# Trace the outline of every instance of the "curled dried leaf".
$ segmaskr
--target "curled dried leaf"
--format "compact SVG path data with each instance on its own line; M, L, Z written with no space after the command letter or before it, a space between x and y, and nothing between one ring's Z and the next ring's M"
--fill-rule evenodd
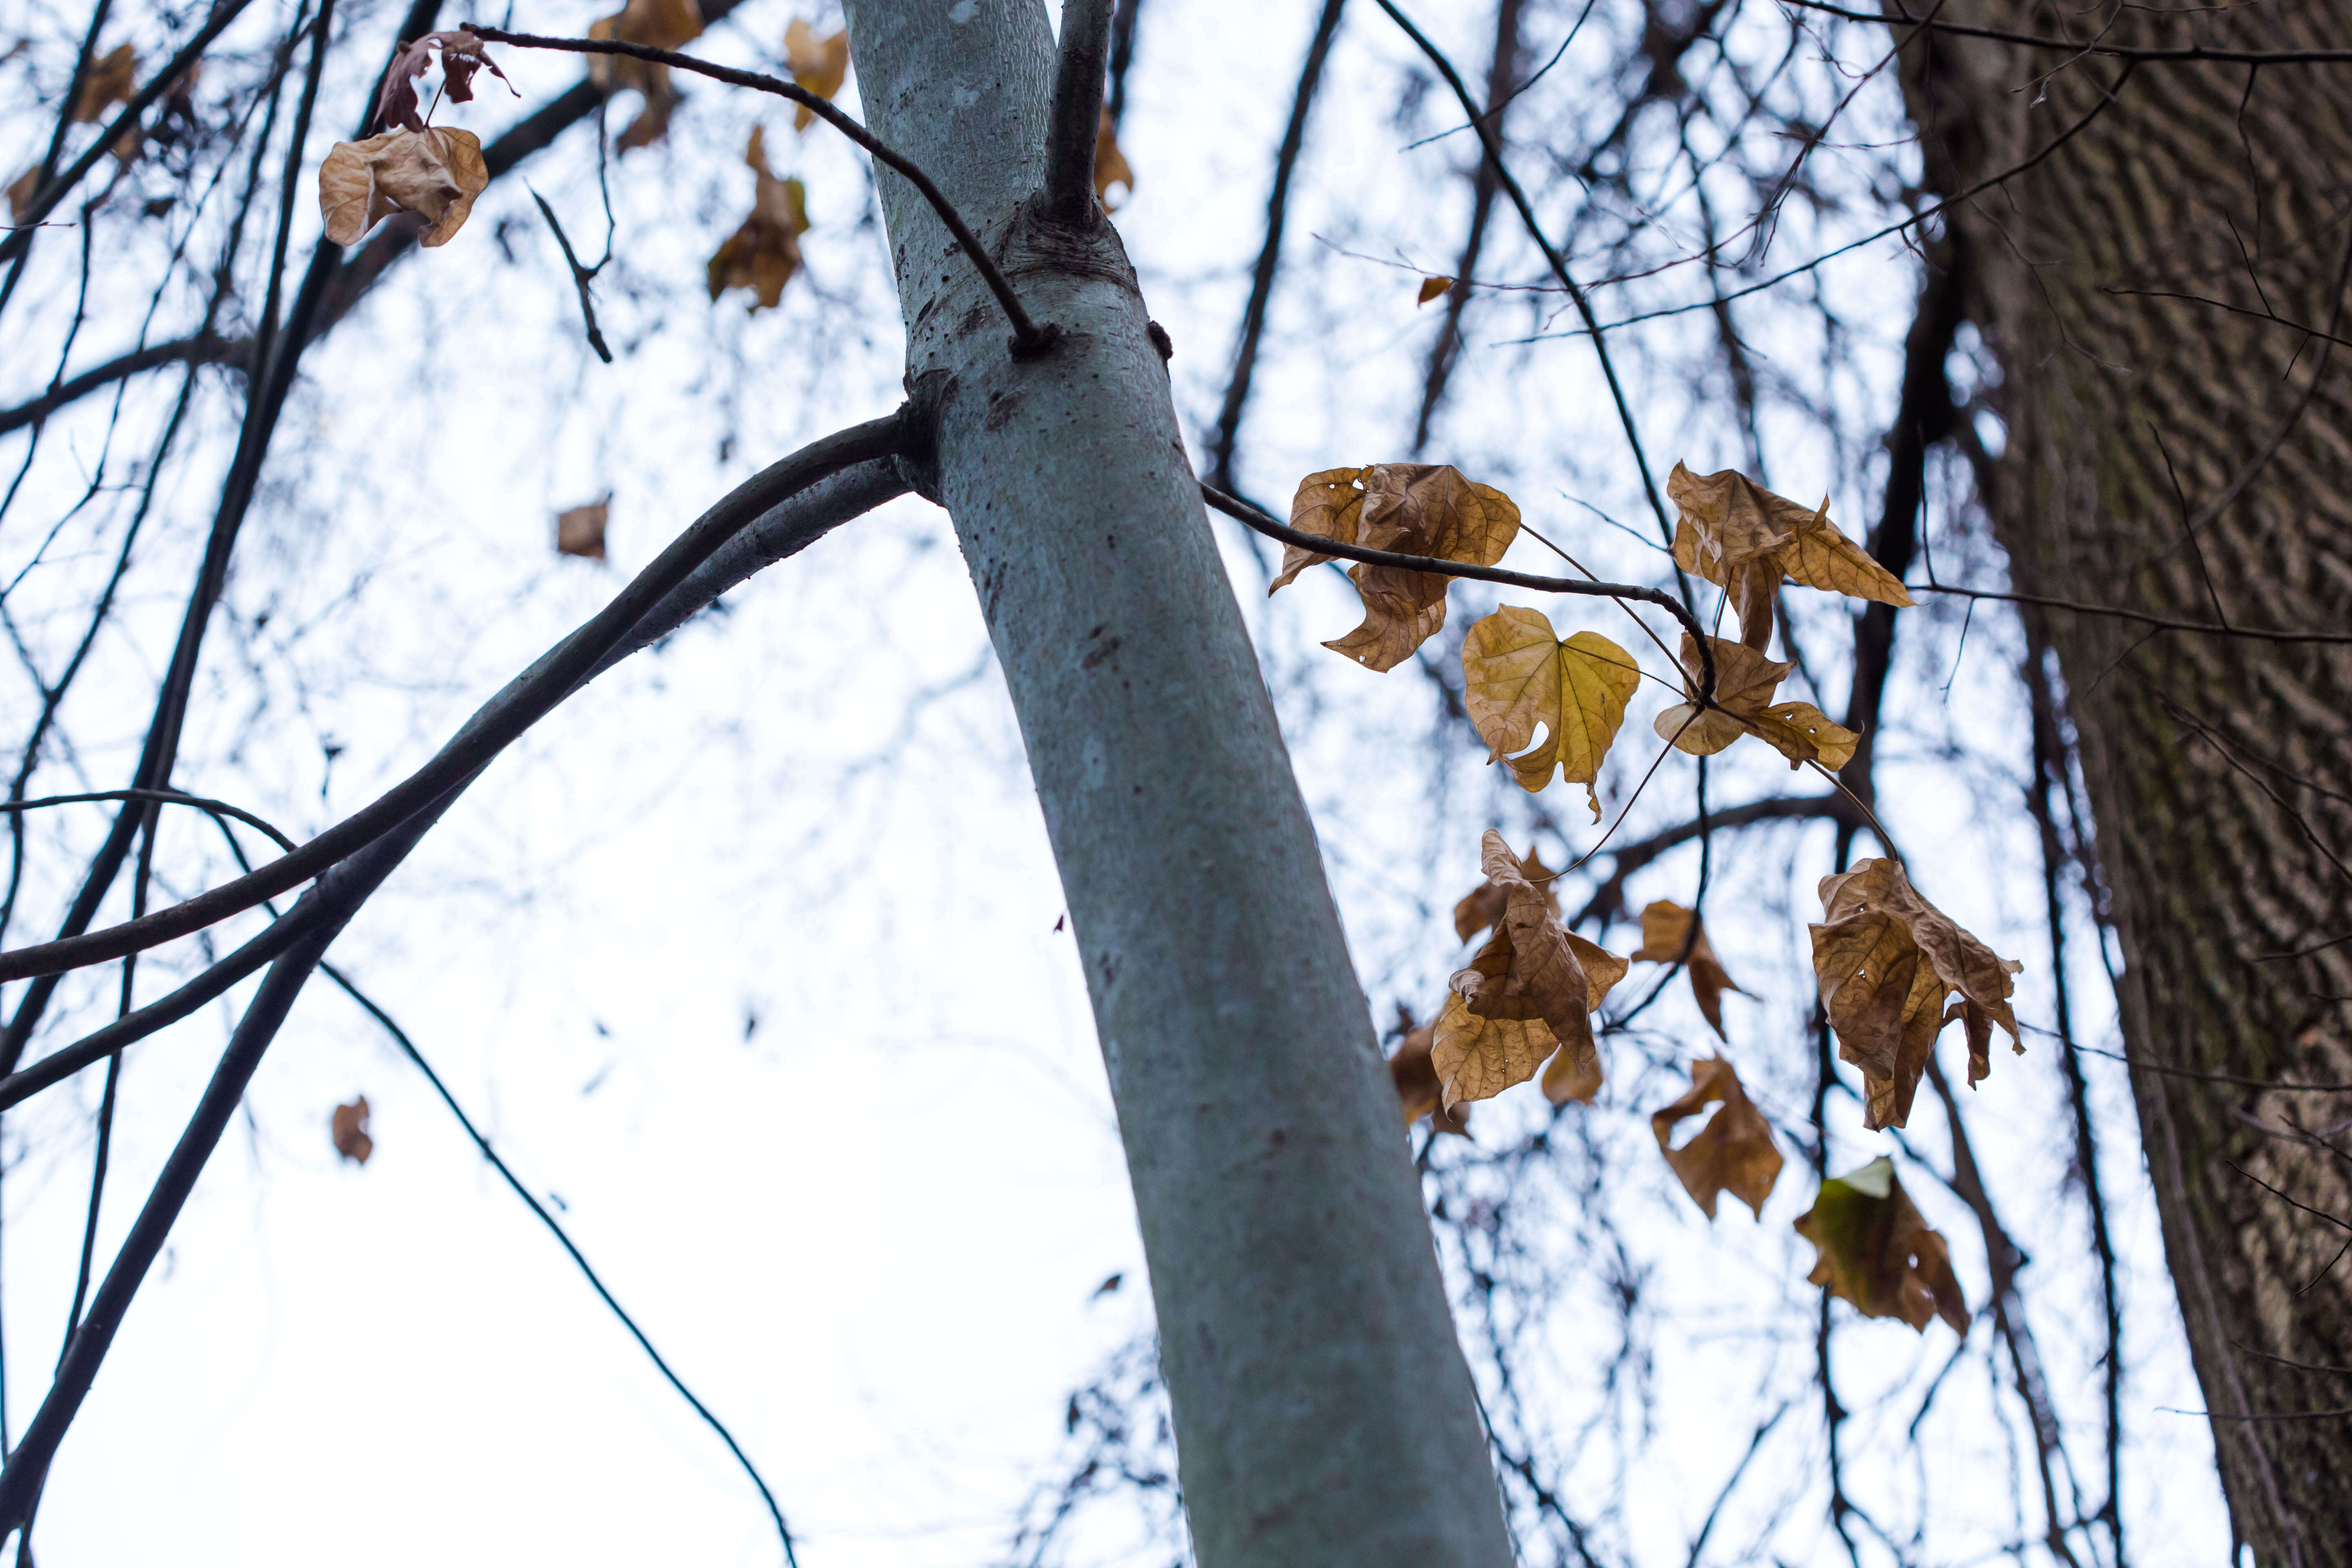
M394 131L355 142L338 142L322 163L320 175L320 205L328 239L341 246L354 245L378 220L394 211L410 211L428 220L421 243L429 247L446 244L465 223L476 197L488 185L488 174L478 138L470 132L447 127Z
M1716 1217L1718 1197L1727 1189L1759 1215L1784 1163L1765 1118L1749 1101L1731 1063L1717 1056L1692 1064L1692 1088L1687 1093L1652 1115L1653 1129L1662 1152L1695 1202L1710 1220ZM1694 1138L1678 1149L1672 1145L1672 1133L1678 1123L1718 1101L1721 1107Z
M1701 920L1696 919L1692 910L1668 900L1654 900L1642 910L1643 948L1629 956L1633 962L1682 963L1701 1013L1720 1038L1727 1039L1722 1022L1721 995L1727 990L1744 993L1728 976L1713 950Z
M1559 641L1546 617L1532 609L1505 606L1474 625L1464 640L1465 703L1474 726L1489 748L1489 763L1507 760L1519 784L1531 793L1541 791L1557 773L1586 786L1593 821L1602 817L1594 786L1599 769L1624 717L1625 705L1640 679L1635 660L1624 648L1598 633L1583 631ZM1539 724L1547 734L1542 743L1526 751Z
M1374 465L1364 468L1327 470L1307 477L1293 501L1292 524L1302 531L1362 547L1484 565L1498 562L1519 530L1519 510L1501 491L1469 481L1448 465ZM1349 571L1364 604L1364 623L1347 636L1324 644L1376 671L1386 671L1407 658L1444 625L1448 576L1439 574L1359 563ZM1331 558L1292 545L1268 593L1286 585L1307 566Z
M744 159L756 174L753 211L710 258L707 266L709 293L715 301L727 289L747 288L754 293L753 310L776 306L784 288L802 265L797 237L808 228L804 186L798 179L778 180L768 168L762 128L753 127Z
M378 100L376 115L377 123L418 132L425 130L415 83L424 74L435 51L440 54L446 96L455 103L473 100L473 77L485 68L513 89L504 73L488 55L482 39L469 29L462 28L429 33L403 46L387 71Z
M1424 278L1421 283L1417 294L1416 306L1422 306L1447 293L1454 286L1454 279L1448 278L1433 276Z
M1793 663L1769 660L1753 647L1722 639L1707 638L1717 664L1716 708L1702 710L1696 707L1703 667L1695 639L1685 631L1679 651L1688 701L1666 709L1653 721L1656 732L1684 752L1709 756L1726 748L1743 734L1756 734L1790 759L1792 769L1810 761L1834 773L1850 761L1860 737L1831 721L1810 702L1771 703L1779 683L1794 667Z
M849 37L845 29L820 39L807 20L796 17L787 26L784 36L784 50L789 68L798 87L830 102L844 85L849 58ZM796 132L804 131L815 117L810 109L796 105L794 125Z
M1864 1077L1866 1123L1871 1129L1904 1126L1936 1037L1946 1024L1958 1018L1968 1032L1970 1087L1989 1074L1990 1029L1996 1023L2008 1032L2018 1053L2024 1048L2009 999L2021 963L2002 959L1918 895L1897 861L1867 858L1847 872L1823 878L1819 887L1825 920L1810 927L1816 975L1824 1008L1843 1059L1859 1067Z
M370 1112L369 1102L363 1095L351 1102L335 1107L331 1117L331 1134L334 1148L342 1158L364 1165L372 1153L373 1143L367 1128Z
M1931 1317L1941 1316L1957 1332L1966 1335L1969 1312L1950 1263L1946 1239L1929 1226L1904 1191L1889 1159L1883 1156L1858 1170L1823 1182L1812 1208L1794 1222L1795 1228L1816 1246L1819 1257L1808 1280L1850 1301L1864 1317L1898 1318L1921 1332Z
M1465 941L1501 920L1508 902L1508 892L1500 885L1488 879L1457 902L1453 914L1458 940ZM1540 859L1539 851L1532 848L1518 864L1525 879L1542 889L1548 910L1556 919L1559 913L1554 873Z
M1451 996L1436 1025L1432 1054L1446 1106L1486 1098L1531 1077L1555 1048L1569 1058L1577 1080L1599 1085L1601 1070L1589 1015L1626 972L1627 962L1566 931L1498 832L1489 829L1483 838L1482 868L1506 896L1506 910L1486 945L1450 982Z
M1741 622L1741 642L1759 652L1768 646L1773 625L1773 598L1783 577L1801 584L1900 607L1913 604L1902 584L1827 520L1826 504L1810 509L1760 487L1733 469L1697 477L1678 462L1666 487L1679 511L1673 552L1681 567L1727 589Z

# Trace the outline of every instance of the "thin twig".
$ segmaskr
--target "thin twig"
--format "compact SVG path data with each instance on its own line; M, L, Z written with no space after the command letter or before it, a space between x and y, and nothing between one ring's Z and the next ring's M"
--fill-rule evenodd
M2352 64L2352 48L2276 51L2219 48L2206 46L2141 47L2078 41L1911 16L1902 14L1857 12L1817 0L1780 0L1780 4L1847 20L1889 26L1900 25L2082 56L2098 56L2146 63L2229 63L2254 65Z
M1044 353L1055 337L1055 330L1035 324L979 239L944 194L916 163L885 144L862 124L821 96L770 75L729 68L674 51L614 40L571 39L517 33L470 23L466 26L483 40L520 47L575 53L625 56L788 99L835 128L876 159L907 179L932 207L997 300L1014 330L1016 352L1024 356Z
M1694 636L1703 668L1696 708L1712 709L1717 676L1715 660L1702 626L1689 609L1663 590L1634 584L1551 577L1493 567L1384 551L1347 543L1286 526L1245 502L1203 481L1200 488L1208 504L1256 531L1290 545L1318 553L1371 564L1494 583L1545 592L1645 602L1667 610Z
M602 264L596 268L585 268L581 264L566 234L549 204L535 189L527 185L526 189L542 214L561 249L571 273L583 316L586 338L591 347L606 364L613 363L613 356L599 329L589 288Z
M798 1564L793 1538L772 1492L738 1441L714 1413L688 1387L626 1310L621 1306L563 1227L505 1163L398 1023L333 965L321 963L320 970L378 1023L425 1077L478 1151L560 1244L603 1302L638 1343L667 1382L721 1439L759 1491L781 1539L787 1563Z
M1942 594L1976 600L2008 602L2125 620L2166 631L2238 637L2280 643L2340 645L2352 644L2352 633L2296 632L2174 619L2125 608L2031 595L1971 589L1930 583L1903 584L1908 592Z
M261 869L151 915L99 931L0 953L0 980L53 974L123 956L205 928L307 881L459 787L508 744L578 688L645 615L731 538L773 506L844 468L900 449L903 416L895 414L826 437L760 472L708 510L601 611L541 658L430 761L362 810Z

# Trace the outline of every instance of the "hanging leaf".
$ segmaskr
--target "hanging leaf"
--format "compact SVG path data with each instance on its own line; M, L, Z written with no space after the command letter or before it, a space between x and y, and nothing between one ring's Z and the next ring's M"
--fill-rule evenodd
M1652 1115L1653 1129L1661 1152L1695 1202L1711 1221L1716 1217L1718 1195L1727 1190L1759 1215L1784 1163L1765 1118L1749 1101L1732 1065L1718 1055L1692 1064L1692 1088L1687 1093ZM1675 1128L1682 1121L1717 1102L1721 1106L1695 1137L1678 1150L1670 1142Z
M1449 1109L1443 1103L1440 1082L1431 1058L1435 1029L1430 1024L1412 1025L1407 1016L1408 1026L1397 1051L1388 1061L1392 1082L1407 1125L1426 1117L1431 1119L1433 1132L1467 1136L1467 1106Z
M75 123L97 123L115 106L128 102L136 92L137 57L131 46L127 43L89 62L68 119Z
M1095 165L1095 187L1106 211L1116 211L1132 193L1135 182L1133 172L1117 142L1115 123L1107 107L1099 120ZM1115 185L1122 189L1123 195L1118 202L1111 200L1110 192Z
M1727 589L1741 625L1741 642L1759 652L1768 646L1773 626L1773 598L1783 577L1804 585L1906 608L1913 603L1901 583L1827 520L1826 505L1809 509L1764 489L1733 469L1696 477L1678 462L1666 487L1679 511L1673 552L1679 566Z
M1499 921L1507 907L1508 894L1504 887L1488 879L1457 902L1453 914L1458 940L1465 941ZM1541 862L1538 850L1531 849L1518 864L1525 879L1543 890L1546 907L1556 919L1559 913L1555 879L1556 875Z
M1570 782L1585 784L1594 822L1602 816L1594 786L1598 770L1624 717L1625 705L1639 681L1638 667L1627 650L1598 633L1583 631L1559 641L1544 615L1530 609L1505 606L1474 625L1464 642L1465 702L1474 726L1489 748L1489 763L1507 760L1519 784L1531 793L1546 788L1557 771ZM1543 743L1523 752L1540 724L1547 733Z
M631 0L623 11L592 22L586 34L591 40L624 42L675 51L701 34L705 25L697 0ZM664 93L668 89L668 68L619 55L590 55L586 69L591 83L605 92L628 88L646 93L650 102L656 81Z
M397 129L357 142L337 142L322 163L320 174L320 199L328 240L343 247L356 244L381 218L394 211L409 211L425 218L429 224L421 243L429 247L446 244L466 222L475 199L487 185L489 176L478 138L470 132L451 128L432 128L420 132Z
M1850 761L1860 737L1832 722L1810 702L1770 703L1779 683L1794 667L1793 663L1773 661L1744 644L1709 637L1717 669L1716 708L1702 712L1695 707L1703 668L1695 640L1685 631L1679 648L1688 701L1664 710L1654 721L1655 731L1683 752L1702 756L1719 752L1744 733L1757 734L1790 760L1791 769L1810 761L1834 773Z
M755 197L751 214L710 258L707 268L709 296L715 300L728 289L748 288L755 294L752 310L775 307L784 288L802 265L797 237L808 228L804 187L798 179L777 180L769 169L761 128L753 127L744 160L756 174Z
M1966 1029L1970 1088L1989 1075L1990 1034L1996 1022L2009 1034L2019 1055L2024 1050L2009 999L2021 962L2004 960L1916 894L1897 861L1867 858L1847 872L1825 877L1819 885L1825 921L1811 926L1814 966L1824 1009L1844 1060L1860 1067L1864 1078L1867 1127L1903 1127L1937 1037L1946 1024L1958 1018ZM1946 1013L1946 999L1956 993L1959 1000Z
M37 163L23 171L7 187L6 193L13 222L24 223L37 193L40 169Z
M364 1165L373 1152L373 1140L367 1130L370 1110L369 1102L363 1095L348 1104L338 1105L331 1115L331 1133L334 1148L342 1158Z
M808 21L796 17L787 26L784 36L784 49L789 68L798 87L830 102L844 85L849 58L849 36L845 29L820 40ZM805 105L795 105L794 131L803 132L815 116Z
M473 100L472 79L484 68L513 88L498 65L488 56L482 40L469 29L428 33L403 46L386 74L375 114L379 124L422 132L425 129L415 83L425 73L436 50L440 54L446 96L455 103Z
M1722 967L1699 920L1696 936L1691 936L1695 912L1669 900L1655 900L1645 907L1642 915L1643 942L1641 949L1629 956L1634 962L1683 963L1695 998L1705 1018L1719 1037L1728 1041L1722 1023L1721 994L1725 990L1742 992Z
M1819 1257L1808 1280L1848 1300L1866 1318L1898 1318L1921 1332L1931 1317L1938 1316L1965 1337L1969 1314L1941 1235L1928 1226L1898 1182L1891 1160L1883 1156L1858 1170L1824 1181L1812 1208L1794 1222L1795 1229L1816 1246Z
M1417 307L1422 306L1447 293L1454 286L1454 279L1441 277L1425 277L1420 284L1416 300Z
M1541 890L1530 882L1499 833L1490 828L1483 837L1482 868L1507 895L1505 913L1484 949L1448 983L1453 994L1436 1023L1432 1053L1445 1106L1486 1099L1531 1077L1555 1049L1570 1058L1579 1083L1588 1078L1597 1089L1601 1071L1589 1015L1626 972L1627 962L1562 929Z
M1294 499L1291 525L1303 531L1362 547L1484 565L1498 562L1519 530L1519 510L1502 492L1467 480L1451 467L1439 465L1374 465L1364 468L1328 470L1307 476ZM1406 658L1444 623L1447 575L1359 563L1349 573L1364 603L1364 621L1353 633L1323 645L1383 673ZM1286 586L1308 566L1334 558L1291 544L1268 594Z
M601 560L606 559L605 540L610 498L608 494L603 500L563 510L556 518L555 546L562 554Z

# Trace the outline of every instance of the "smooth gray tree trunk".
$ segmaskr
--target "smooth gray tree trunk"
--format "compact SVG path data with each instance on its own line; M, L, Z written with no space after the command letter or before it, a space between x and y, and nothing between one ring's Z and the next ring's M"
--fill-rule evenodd
M1211 535L1134 275L1110 226L1055 228L1028 206L1042 174L1054 40L1040 0L856 0L848 6L860 97L874 130L927 169L999 258L1031 313L1063 334L1044 358L1014 361L1006 321L936 216L902 179L878 173L908 338L908 392L936 416L936 455L916 478L952 515L1017 711L1076 932L1128 1157L1150 1269L1195 1551L1204 1568L1319 1564L1503 1567L1512 1556L1467 1371L1454 1336L1402 1129L1271 703Z

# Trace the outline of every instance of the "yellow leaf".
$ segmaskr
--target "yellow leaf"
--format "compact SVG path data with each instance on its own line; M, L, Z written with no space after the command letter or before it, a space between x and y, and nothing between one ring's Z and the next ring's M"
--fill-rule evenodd
M605 559L605 537L609 513L609 495L605 500L564 510L557 516L555 545L560 553L600 560Z
M1811 926L1814 966L1824 1009L1840 1046L1840 1057L1864 1071L1867 1127L1904 1127L1936 1037L1955 1017L1963 1022L1969 1046L1970 1087L1989 1075L1990 1030L1998 1022L2021 1055L2023 1047L2009 1000L2020 962L2004 960L1916 893L1897 861L1868 858L1848 872L1825 877L1819 885L1825 921ZM1956 992L1959 1001L1947 1013L1945 1000Z
M1416 302L1417 306L1423 305L1447 293L1454 287L1454 279L1440 277L1428 277L1423 279L1419 287Z
M127 102L135 93L137 58L131 45L123 44L100 58L90 61L68 119L75 123L99 122L113 106Z
M349 1104L337 1105L331 1115L331 1134L334 1148L341 1157L364 1166L373 1151L373 1141L367 1130L370 1109L368 1100L362 1095Z
M808 228L804 187L799 180L777 180L768 168L761 127L753 127L744 160L755 174L755 197L752 211L737 231L711 257L707 267L709 292L713 300L730 288L748 288L755 293L754 310L776 306L784 288L802 264L797 237Z
M1463 655L1466 711L1490 752L1489 762L1507 760L1519 784L1531 793L1546 788L1557 770L1570 782L1585 784L1594 821L1602 816L1593 785L1640 676L1634 660L1625 649L1597 633L1584 630L1560 642L1545 616L1531 609L1505 606L1474 625L1465 638ZM1525 752L1539 724L1547 731L1543 743Z
M1467 480L1451 467L1437 465L1376 465L1358 470L1334 469L1307 476L1293 502L1294 527L1356 546L1490 566L1505 553L1520 526L1518 510L1502 492ZM1364 622L1353 633L1324 644L1379 672L1391 668L1443 626L1448 577L1441 574L1359 563L1349 573L1364 603ZM1269 592L1286 585L1306 566L1331 558L1293 546Z
M1502 886L1486 879L1458 901L1453 913L1458 940L1465 941L1500 921L1507 906L1508 893ZM1556 917L1559 913L1554 873L1541 862L1538 851L1533 849L1518 863L1525 879L1542 889L1548 910Z
M798 86L828 102L837 94L845 79L849 55L849 37L845 29L820 40L808 21L796 17L788 26L783 38L787 64ZM795 131L804 131L815 116L805 105L795 107Z
M1900 1184L1890 1160L1883 1156L1858 1170L1823 1182L1812 1208L1794 1222L1795 1229L1815 1244L1819 1257L1808 1280L1850 1301L1864 1317L1898 1318L1923 1333L1929 1317L1941 1316L1957 1332L1966 1335L1969 1316L1942 1236L1928 1226Z
M1670 900L1655 900L1645 907L1642 915L1643 946L1629 957L1634 962L1683 963L1693 992L1703 1016L1720 1038L1727 1039L1722 1022L1721 995L1724 991L1743 991L1727 975L1712 948L1701 920L1693 936L1694 912Z
M1692 1088L1686 1094L1652 1115L1653 1129L1662 1152L1696 1203L1711 1221L1716 1217L1719 1194L1727 1189L1759 1215L1784 1163L1765 1118L1748 1100L1731 1064L1718 1056L1692 1064ZM1717 1101L1722 1105L1698 1134L1679 1149L1671 1145L1675 1126Z
M1506 910L1487 944L1448 983L1452 994L1435 1026L1432 1055L1445 1106L1485 1099L1531 1077L1555 1047L1570 1058L1573 1071L1597 1088L1601 1072L1589 1015L1626 972L1627 962L1565 931L1498 832L1489 829L1482 841L1482 868L1507 896Z
M1668 481L1668 493L1680 510L1673 552L1680 566L1727 589L1741 623L1741 642L1759 652L1768 646L1773 624L1773 596L1784 576L1801 584L1900 607L1913 603L1900 583L1827 520L1826 504L1810 509L1765 489L1734 469L1696 477L1678 462Z
M1098 197L1107 211L1115 211L1134 190L1135 174L1117 142L1115 124L1107 108L1099 120L1095 166L1095 184ZM1112 202L1109 192L1114 185L1121 187L1125 193L1118 203Z
M470 131L430 127L423 132L395 130L355 142L337 142L320 166L320 195L327 238L341 246L355 245L378 220L394 211L409 211L425 218L429 225L421 240L428 247L446 244L466 222L475 199L487 185L488 174L478 138Z
M1686 695L1691 701L1664 710L1653 722L1656 732L1684 752L1709 756L1726 748L1745 732L1758 735L1790 760L1791 769L1812 761L1832 773L1850 762L1859 737L1833 722L1810 703L1770 703L1780 681L1794 668L1793 663L1769 660L1753 647L1718 638L1707 639L1717 664L1716 708L1702 712L1695 706L1703 668L1695 640L1685 631L1679 648Z

